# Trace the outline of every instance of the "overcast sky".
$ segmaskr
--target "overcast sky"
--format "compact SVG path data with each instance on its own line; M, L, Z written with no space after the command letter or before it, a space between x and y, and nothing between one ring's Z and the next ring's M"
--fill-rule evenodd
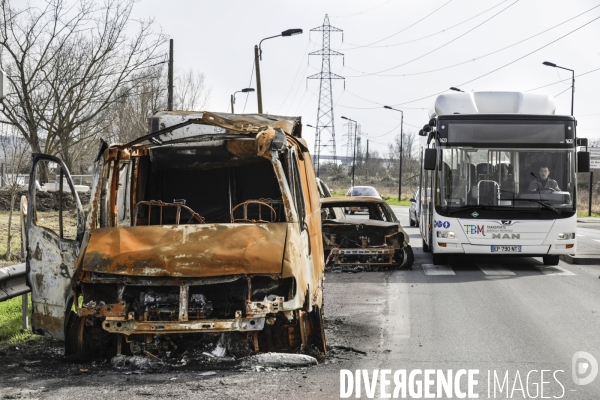
M248 86L256 88L255 80L250 81L254 58L253 48L260 40L290 28L304 29L303 35L271 39L264 42L261 69L264 111L272 114L301 116L304 124L316 125L320 81L305 79L321 70L321 56L307 56L322 47L322 33L308 31L323 24L325 14L329 14L330 24L344 31L331 34L331 48L345 54L331 58L331 71L347 78L333 83L335 126L338 154L344 153L345 116L359 122L371 149L383 151L400 129L400 113L381 108L385 104L404 110L404 130L416 132L428 121L427 112L437 94L455 85L466 91L531 91L556 96L557 114L571 114L570 72L541 65L544 60L575 70L576 76L598 69L576 79L575 106L579 137L600 138L600 2L596 0L459 0L283 1L227 1L141 0L135 8L134 18L151 16L175 43L175 71L193 69L203 72L212 91L210 111L230 111L229 99L232 93ZM237 93L236 112L257 113L256 94ZM305 127L303 131L312 151L315 130Z

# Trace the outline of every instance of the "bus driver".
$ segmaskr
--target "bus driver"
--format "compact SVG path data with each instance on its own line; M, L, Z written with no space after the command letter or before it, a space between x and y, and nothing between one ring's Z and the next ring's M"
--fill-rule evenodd
M560 191L557 182L549 177L549 173L550 173L548 165L542 165L539 170L539 174L535 179L531 181L528 190L529 191L547 190L556 191Z

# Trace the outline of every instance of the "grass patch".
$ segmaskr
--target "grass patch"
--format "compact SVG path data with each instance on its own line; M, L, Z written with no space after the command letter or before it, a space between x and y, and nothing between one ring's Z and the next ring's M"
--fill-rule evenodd
M577 217L588 217L588 211L578 211L577 215L579 216ZM592 212L591 217L600 217L600 213L598 213Z
M31 330L25 331L22 330L21 314L21 308L22 300L20 295L16 297L0 303L0 346L11 345L21 345L28 340L40 338L32 333ZM29 311L29 319L31 322L31 312L32 308L30 295L28 295Z
M394 197L389 197L391 198L384 197L385 202L390 205L401 206L410 206L411 204L410 200L408 199L403 199L399 201L398 199Z

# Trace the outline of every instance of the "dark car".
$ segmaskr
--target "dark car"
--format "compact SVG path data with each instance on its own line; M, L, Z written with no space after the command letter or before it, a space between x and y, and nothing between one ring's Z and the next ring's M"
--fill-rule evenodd
M411 203L409 210L409 222L411 227L415 226L417 227L419 226L420 210L419 196L420 194L420 187L415 192L412 198L410 199Z
M370 197L357 196L353 197L334 197L321 199L321 215L332 215L331 219L322 219L323 246L326 259L326 266L365 265L393 266L407 268L413 265L414 257L413 252L409 242L409 238L403 229L391 208L381 199ZM347 208L359 208L368 211L368 218L361 216L336 219L333 210L338 207Z

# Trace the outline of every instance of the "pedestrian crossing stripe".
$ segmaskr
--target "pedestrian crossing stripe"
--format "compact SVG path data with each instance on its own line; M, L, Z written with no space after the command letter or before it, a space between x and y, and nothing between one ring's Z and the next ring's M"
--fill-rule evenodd
M455 273L451 267L445 265L423 264L422 266L426 275L455 275Z
M479 269L487 276L515 276L516 273L497 264L476 264ZM422 264L423 270L426 275L434 276L435 275L456 275L456 274L452 267L447 265ZM537 266L532 266L545 275L558 276L575 276L576 274L566 269L559 266L545 266L541 265Z

